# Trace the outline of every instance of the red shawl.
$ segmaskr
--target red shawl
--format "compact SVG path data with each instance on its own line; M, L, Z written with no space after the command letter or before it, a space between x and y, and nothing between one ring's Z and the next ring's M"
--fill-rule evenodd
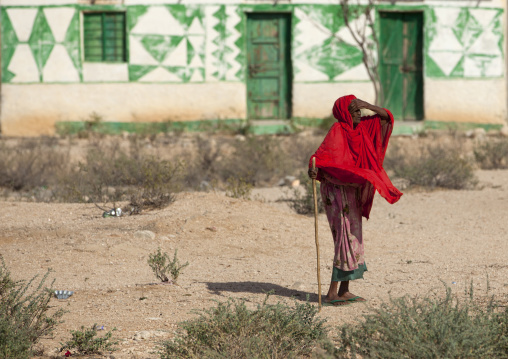
M376 115L362 118L361 123L354 129L351 115L348 110L348 105L356 98L353 94L339 98L335 103L333 109L333 115L338 121L331 128L320 146L310 160L308 167L312 166L312 158L316 157L316 167L325 171L332 176L343 182L361 183L361 199L363 207L362 215L368 219L372 206L375 190L391 204L397 202L402 194L391 182L382 166L390 136L393 128L394 121L392 113L385 109L389 116L389 122L382 126L380 116ZM322 181L323 177L319 170L317 179Z

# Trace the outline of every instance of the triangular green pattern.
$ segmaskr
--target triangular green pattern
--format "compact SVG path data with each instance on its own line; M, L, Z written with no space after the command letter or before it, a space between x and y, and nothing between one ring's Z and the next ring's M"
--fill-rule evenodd
M187 30L190 26L195 17L198 17L201 23L203 24L204 15L204 11L202 5L167 5L167 7L175 19L179 21L182 26Z
M213 56L218 60L213 62L213 63L218 69L229 68L232 66L225 62L225 54L233 51L225 45L227 36L226 29L226 21L227 17L226 13L226 9L224 5L221 5L217 11L212 15L220 21L214 26L214 30L218 31L218 35L214 40L213 38L213 43L217 45L218 49L213 52ZM226 71L215 71L212 75L220 80L224 80L225 78Z
M322 45L314 46L305 52L305 54L309 63L318 70L328 75L329 79L331 80L336 76L362 63L362 59L363 55L361 50L354 46L341 42L334 38L328 38Z
M456 21L452 30L455 35L461 44L466 48L470 47L483 31L483 29L477 21L466 9L462 9Z
M194 56L196 52L190 41L187 39L186 38L187 44L187 64L191 64L190 63L194 57Z
M79 23L79 14L80 13L76 12L71 21L64 40L64 45L67 50L72 61L75 67L78 71L81 80L82 82L82 66L80 53L81 49L79 45L80 44Z
M9 82L15 75L8 70L9 65L16 48L18 44L18 39L15 32L11 22L4 8L0 10L1 22L2 28L1 37L2 73L2 82Z
M152 35L146 35L142 37L141 42L145 48L158 62L162 62L168 53L172 51L180 42L184 38L181 36L174 36Z
M235 29L239 32L240 36L235 42L236 47L240 50L235 59L240 65L240 69L236 72L235 76L241 81L243 81L245 77L246 60L245 55L245 30L244 32L245 26L246 16L242 9L238 6L237 13L241 19L235 27Z
M129 71L129 81L137 81L142 77L148 73L156 68L158 66L148 65L129 65L128 69Z
M341 7L337 5L316 5L312 6L302 6L301 8L310 18L313 22L320 24L328 29L332 33L337 32L344 24ZM361 7L355 6L350 8L354 9L353 10L355 15L351 20L355 19L358 15L355 11L361 11Z
M500 50L503 55L504 53L504 39L503 26L502 21L500 15L503 13L500 11L498 15L497 14L491 31L499 37L498 45Z
M139 17L140 17L146 13L148 9L148 6L139 5L137 6L128 6L127 9L127 26L128 32L132 31L133 27L134 28L138 21Z
M450 77L464 77L464 67L465 57L462 57L450 74L449 78Z
M170 72L171 73L177 76L185 82L188 82L188 80L190 77L190 75L188 74L189 70L191 70L186 67L163 66L162 66L164 68Z
M426 48L428 49L433 40L437 33L437 17L436 17L434 9L429 9L427 13L426 12L425 29L424 34L425 38Z
M2 82L7 83L11 81L15 76L15 74L8 70L3 70L2 73Z
M426 56L425 64L425 68L426 76L432 78L447 77L441 69L429 55Z
M42 77L42 70L45 65L48 58L54 46L55 42L52 32L44 15L42 9L39 9L34 24L31 35L28 42L33 54L41 75Z

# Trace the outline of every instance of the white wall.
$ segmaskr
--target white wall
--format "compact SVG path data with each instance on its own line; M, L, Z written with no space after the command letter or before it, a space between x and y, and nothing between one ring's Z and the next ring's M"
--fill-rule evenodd
M242 119L246 117L246 89L244 83L222 83L212 84L142 84L138 83L120 84L39 84L26 85L3 84L2 133L11 136L31 136L54 133L54 123L61 121L85 121L94 112L103 117L104 121L119 122L146 122L179 121L209 119Z
M456 122L502 124L506 121L507 113L506 99L507 97L506 84L503 78L498 79L478 80L462 80L462 81L443 79L431 79L427 78L425 81L425 116L427 120L432 120Z
M332 107L337 98L345 95L352 94L359 98L374 104L374 90L371 82L353 82L349 83L346 82L342 83L293 83L293 117L299 117L322 118L332 114Z

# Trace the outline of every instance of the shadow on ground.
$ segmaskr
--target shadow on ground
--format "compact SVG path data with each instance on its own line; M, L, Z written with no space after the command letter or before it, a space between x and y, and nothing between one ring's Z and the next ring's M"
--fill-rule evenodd
M216 295L225 296L224 292L237 293L242 293L265 294L269 292L273 292L273 295L294 298L301 301L306 301L308 296L310 302L317 302L318 298L317 294L295 289L286 288L276 284L263 282L252 282L248 281L246 282L205 282L209 291Z

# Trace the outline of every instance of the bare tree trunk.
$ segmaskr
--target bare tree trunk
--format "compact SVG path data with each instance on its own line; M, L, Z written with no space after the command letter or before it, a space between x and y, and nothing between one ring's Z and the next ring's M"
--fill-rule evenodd
M368 0L368 5L361 5L358 0L355 5L351 5L349 0L340 0L342 15L346 26L350 32L354 40L362 52L362 61L367 71L369 78L373 85L375 94L375 105L382 105L384 101L384 96L380 80L378 68L379 68L379 60L375 53L379 50L379 41L375 29L375 20L373 16L374 7L374 0ZM364 15L364 21L357 21L355 28L351 23L351 19L360 18ZM366 34L369 27L371 30L371 38Z

